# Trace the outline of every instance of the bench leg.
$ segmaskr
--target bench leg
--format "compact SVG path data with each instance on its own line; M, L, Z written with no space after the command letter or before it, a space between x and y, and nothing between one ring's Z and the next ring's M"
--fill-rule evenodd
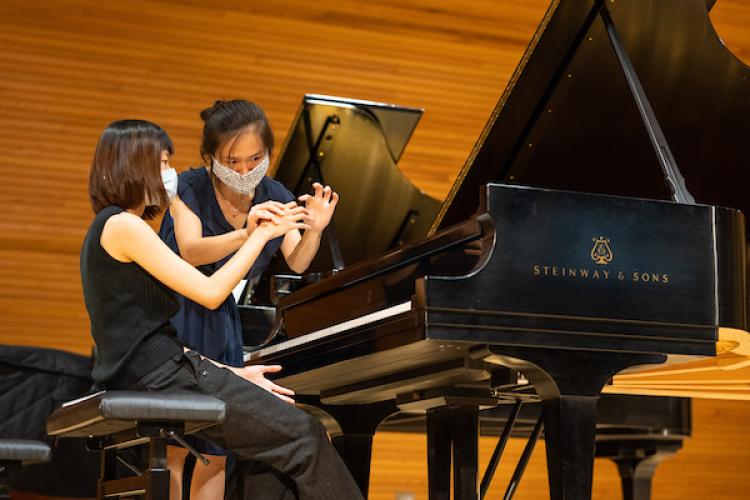
M102 500L143 494L146 500L169 500L170 492L170 475L166 465L166 452L167 440L159 438L151 438L148 444L148 469L139 475L120 478L116 478L117 464L117 449L113 447L101 449L101 463L100 476L97 487L97 500Z
M145 500L169 500L170 494L170 474L166 466L166 440L162 439L151 439L149 443L149 468L147 472L148 478Z
M101 449L100 454L100 476L97 482L97 500L103 500L105 497L105 486L107 482L116 478L117 449Z

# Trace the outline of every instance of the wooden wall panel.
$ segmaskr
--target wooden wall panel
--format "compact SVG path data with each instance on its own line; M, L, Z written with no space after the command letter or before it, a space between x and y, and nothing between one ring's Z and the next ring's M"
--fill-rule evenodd
M91 216L86 193L87 169L98 134L112 120L127 117L147 118L163 125L172 136L178 149L173 163L180 169L199 163L200 110L219 98L246 97L264 105L281 144L303 93L314 92L390 102L425 108L426 113L404 156L401 167L411 180L435 197L443 198L546 8L546 1L473 2L348 2L329 0L318 2L250 2L226 0L217 2L155 1L102 2L87 0L31 2L4 0L0 4L0 143L3 153L0 159L0 242L6 251L35 251L35 263L25 281L11 268L3 287L26 294L48 278L49 268L57 269L53 282L79 282L75 259L60 259L60 255L75 256ZM11 311L0 322L0 343L37 344L41 337L29 337L28 331L40 331L44 345L88 352L91 344L78 294L64 297L74 320L59 320L56 308L41 300L36 315Z
M91 346L78 273L78 249L92 215L86 193L88 164L99 132L112 120L128 117L151 119L165 127L177 145L174 163L179 170L197 164L201 124L197 113L218 98L242 97L257 101L266 108L281 144L303 93L311 92L382 101L426 108L426 112L404 156L400 167L414 183L436 198L444 197L546 9L548 0L375 0L371 1L235 0L138 0L101 2L94 0L1 0L0 5L0 249L0 343L46 346L88 354ZM667 484L686 471L704 471L705 484L691 479L687 498L740 498L714 495L723 488L747 489L749 467L744 451L750 443L738 432L750 412L741 404L702 401L697 407L695 428L712 439L695 438L677 458L663 466L676 472L659 476L656 498L671 498ZM745 0L719 0L712 15L717 30L731 50L746 61L750 59L750 4ZM408 439L378 437L378 449L392 454L374 464L376 498L394 498L394 490L383 486L412 476ZM614 480L611 471L595 483L597 498L611 498L607 492ZM542 481L545 466L538 452L528 476ZM523 494L522 498L543 498L542 490ZM719 460L724 451L731 459L727 464ZM415 471L417 485L425 483Z

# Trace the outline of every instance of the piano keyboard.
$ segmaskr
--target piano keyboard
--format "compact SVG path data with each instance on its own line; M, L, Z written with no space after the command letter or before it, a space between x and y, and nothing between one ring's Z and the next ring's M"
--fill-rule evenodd
M317 341L330 336L362 326L375 323L382 320L408 312L412 310L412 304L410 300L357 318L340 323L276 344L258 350L245 353L244 358L245 363L273 354L277 354L304 344Z

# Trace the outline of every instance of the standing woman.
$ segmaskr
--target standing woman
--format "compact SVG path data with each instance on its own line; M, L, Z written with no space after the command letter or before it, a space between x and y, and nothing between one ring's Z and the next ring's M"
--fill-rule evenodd
M244 100L219 101L199 114L204 123L200 154L206 166L188 170L179 175L178 195L161 223L160 236L176 253L207 275L211 275L223 266L231 256L249 238L262 220L276 220L286 209L296 206L293 195L280 183L267 176L274 139L270 125L262 109L254 103ZM183 344L209 357L231 366L243 366L242 334L239 311L231 294L216 310L210 310L186 297L180 297L180 311L171 319ZM338 194L317 184L314 194L299 198L305 203L310 219L303 235L296 229L267 243L247 276L250 280L261 275L268 266L273 255L280 249L289 267L300 274L308 267L318 250L322 232L329 223L338 200ZM203 500L220 500L224 497L225 459L223 451L200 443L194 443L202 452L214 456L209 465L196 463L191 482L191 498ZM172 471L173 500L180 499L182 469L187 453L185 449L169 447L169 464Z
M258 498L289 498L293 495L302 500L358 499L362 497L320 423L291 404L293 392L266 379L264 374L281 370L278 366L229 367L216 362L182 346L169 320L179 309L173 291L211 310L219 306L253 265L267 243L298 229L308 229L306 209L289 207L276 213L273 221L262 221L222 267L208 277L174 254L144 221L166 208L169 196L164 180L175 174L168 166L172 143L161 127L141 120L124 120L109 124L98 141L89 176L89 193L95 215L82 245L80 263L84 297L98 354L91 376L104 388L214 395L226 404L226 420L199 432L199 436L231 451L240 460L250 460L265 465L266 471L256 475L253 490Z

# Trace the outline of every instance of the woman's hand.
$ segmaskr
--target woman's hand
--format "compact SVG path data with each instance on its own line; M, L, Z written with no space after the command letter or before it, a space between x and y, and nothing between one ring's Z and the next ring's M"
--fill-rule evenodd
M265 373L276 373L282 370L280 365L251 365L242 368L234 367L227 367L233 372L240 377L259 386L275 395L281 399L291 404L295 403L291 396L294 396L294 391L274 383L265 377Z
M282 216L286 207L283 203L276 201L267 201L262 203L252 206L248 214L246 222L246 230L248 235L254 231L261 222L266 221L277 223L280 216Z
M313 183L314 195L304 194L297 199L304 204L310 213L311 219L309 223L311 230L321 232L327 227L331 220L337 204L339 200L339 195L335 192L327 184L324 188L320 183Z
M293 201L283 205L284 209L280 215L276 215L274 220L263 221L259 223L254 232L260 232L266 240L271 240L284 235L288 232L294 230L307 230L311 228L309 224L311 217L309 211L306 207L299 206Z

